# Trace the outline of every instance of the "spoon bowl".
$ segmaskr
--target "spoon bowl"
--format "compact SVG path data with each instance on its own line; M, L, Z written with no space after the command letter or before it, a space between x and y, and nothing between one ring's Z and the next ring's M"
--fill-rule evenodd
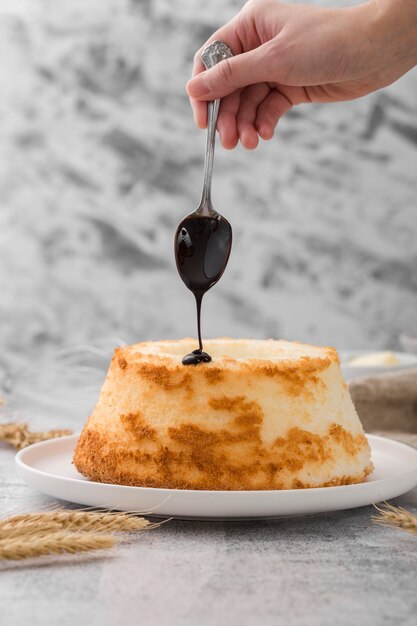
M176 238L176 261L179 274L185 284L191 291L204 293L217 283L224 271L230 255L232 242L232 231L229 222L219 214L206 216L193 213L183 219L177 229Z

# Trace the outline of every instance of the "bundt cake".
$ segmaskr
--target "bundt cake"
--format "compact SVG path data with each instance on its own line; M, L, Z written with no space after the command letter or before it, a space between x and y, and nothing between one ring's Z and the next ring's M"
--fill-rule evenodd
M342 376L337 353L334 349L284 341L220 339L207 340L204 347L213 357L212 362L193 366L182 366L181 358L195 347L195 339L177 341L146 342L116 349L97 404L81 434L74 455L75 467L92 481L149 487L209 490L255 490L307 488L343 485L360 482L372 471L369 445Z

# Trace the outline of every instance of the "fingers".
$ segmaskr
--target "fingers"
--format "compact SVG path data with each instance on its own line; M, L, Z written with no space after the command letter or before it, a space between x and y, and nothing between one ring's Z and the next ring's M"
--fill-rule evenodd
M227 44L231 49L234 55L240 54L243 50L241 41L238 35L238 23L236 18L233 18L232 20L213 34L194 55L194 60L192 73L192 77L194 77L205 70L205 68L201 60L201 54L204 48L214 41L219 40Z
M203 49L213 41L218 40L224 41L231 49L234 55L242 53L242 45L238 35L237 20L235 16L231 21L214 33L196 53L194 59L192 73L192 79L206 70L201 60L201 54ZM198 100L189 94L195 122L198 128L206 128L207 124L207 106L205 101Z
M266 83L252 85L242 90L238 90L222 99L218 119L217 127L223 147L227 149L233 149L237 144L239 139L244 148L252 150L256 148L260 137L265 140L269 140L273 137L276 126L279 120L293 105L291 95L283 92L287 89L272 88ZM205 102L198 103L206 106Z
M262 62L262 50L263 46L222 61L212 68L198 74L187 83L187 91L190 97L199 100L207 101L223 97L232 93L237 89L250 85L266 81L271 79Z
M269 94L265 98L259 105L257 111L255 123L255 127L261 138L265 140L270 140L273 136L275 128L280 118L292 107L292 102L281 92L276 88L271 90Z
M276 89L272 89L265 83L257 85L253 85L241 91L237 91L222 100L217 126L223 146L227 149L232 149L237 145L239 138L242 145L247 149L255 149L259 141L259 136L266 141L273 137L275 128L279 120L291 107L292 103L286 95Z
M207 103L203 101L200 101L190 97L190 102L193 112L194 120L197 127L202 129L207 127ZM202 49L206 46L203 46L194 56L194 60L192 73L192 77L206 70L201 60L201 55Z
M232 149L237 145L239 137L237 127L237 122L236 118L240 104L240 90L238 90L222 99L218 118L217 127L223 147L227 149Z
M189 82L187 88L194 114L194 118L197 126L204 129L207 125L207 101L221 98L221 103L217 127L222 144L227 149L233 149L239 140L246 149L255 149L260 137L265 140L272 139L277 122L293 105L293 98L287 92L289 88L274 88L271 83L271 64L274 57L272 47L266 44L237 55L220 63L209 70L205 69L200 57L202 48L194 57L193 76ZM230 45L234 53L241 51L243 45L236 35L236 31L230 23L214 34L205 45L216 39L222 40ZM275 65L274 76L277 70Z
M203 129L207 127L207 102L200 101L190 98L190 102L193 112L194 119L195 123L198 128Z
M242 92L240 100L240 107L237 114L237 129L240 140L243 146L248 149L253 149L257 147L258 143L258 133L255 124L258 107L270 91L270 89L266 83L249 86Z

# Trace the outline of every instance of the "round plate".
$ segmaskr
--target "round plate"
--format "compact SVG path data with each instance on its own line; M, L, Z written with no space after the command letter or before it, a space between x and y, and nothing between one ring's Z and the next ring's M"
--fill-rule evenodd
M346 486L291 490L249 491L209 491L162 489L126 486L91 482L78 473L72 463L73 453L78 434L32 445L20 451L16 456L17 472L28 484L42 492L56 498L84 505L120 510L143 512L161 517L212 519L273 518L290 515L310 514L358 507L386 500L401 495L417 485L417 449L383 437L368 435L375 470L365 483Z

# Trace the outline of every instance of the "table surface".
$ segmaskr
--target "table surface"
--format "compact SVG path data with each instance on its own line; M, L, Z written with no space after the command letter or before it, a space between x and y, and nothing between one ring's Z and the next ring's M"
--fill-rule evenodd
M240 626L255 624L269 625L290 624L316 626L391 624L415 625L417 612L417 596L415 592L415 571L417 555L417 538L402 531L375 525L372 521L373 507L326 514L267 521L211 522L171 521L154 530L140 534L109 552L90 556L68 556L21 563L0 563L0 605L7 614L7 625L73 625L76 621L94 626L123 623L127 626L139 623L162 626L235 624ZM53 499L36 492L20 480L15 472L13 451L0 443L0 515L48 509L57 503ZM413 510L417 509L417 488L394 502Z

